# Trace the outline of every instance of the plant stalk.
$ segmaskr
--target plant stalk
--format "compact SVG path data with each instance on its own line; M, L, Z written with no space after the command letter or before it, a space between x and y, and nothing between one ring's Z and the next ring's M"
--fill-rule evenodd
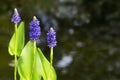
M17 80L17 57L18 56L14 55L14 80Z
M17 54L16 56L17 51L16 48L17 50L16 46L17 48L16 44L16 40L15 41L15 49L14 62L14 80L17 80ZM16 34L17 32L17 24L15 24L15 39L18 39L17 38Z
M53 62L53 47L51 47L50 50L50 63L52 66Z
M34 39L33 44L34 48L33 51L34 49L33 58L34 56L32 67L31 76L31 80L32 80L33 75L32 77L32 75L35 64L36 51L36 41Z

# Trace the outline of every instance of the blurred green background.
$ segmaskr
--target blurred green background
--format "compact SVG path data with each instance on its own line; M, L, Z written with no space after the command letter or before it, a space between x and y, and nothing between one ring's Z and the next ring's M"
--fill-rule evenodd
M49 48L47 47L46 40L46 32L52 25L57 32L57 45L54 49L54 66L56 70L58 78L58 80L120 80L120 0L0 0L0 80L13 80L13 57L8 54L8 50L7 49L9 42L10 39L14 31L14 25L10 20L11 16L13 12L14 8L17 8L21 16L23 21L25 21L26 37L26 43L29 39L29 23L34 15L40 20L42 34L40 38L37 43L37 44L43 51L46 57L49 59Z

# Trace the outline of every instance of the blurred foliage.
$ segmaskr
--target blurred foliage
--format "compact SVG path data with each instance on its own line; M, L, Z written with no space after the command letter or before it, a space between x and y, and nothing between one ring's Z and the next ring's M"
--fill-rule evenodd
M32 16L37 15L37 16L41 21L41 26L43 33L44 29L49 29L45 27L47 27L54 26L56 22L59 25L54 27L59 31L57 33L58 45L55 49L55 53L54 55L55 60L54 64L58 74L58 80L119 80L120 78L120 36L120 4L120 0L16 0L18 1L12 0L1 0L0 3L1 7L0 8L0 46L1 44L0 49L2 51L0 54L9 54L4 50L7 50L8 40L9 42L10 37L13 32L13 25L10 21L10 17L12 13L14 8L17 7L22 16L23 20L26 22L26 30L28 33L28 22L32 19ZM64 55L72 55L72 62L66 67L58 67L57 65ZM44 45L43 49L46 53L45 56L49 55L47 46L45 46L45 40L46 32L45 34L44 32L41 37L42 38L40 44L37 45L39 46ZM0 67L0 79L9 80L7 79L3 79L7 76L5 76L6 74L10 74L10 73L7 72L6 68ZM5 75L2 74L3 70L4 69L6 73ZM11 59L7 57L6 61L7 62ZM1 61L2 60L4 58L0 57ZM49 26L45 25L49 23ZM54 20L54 23L51 21ZM26 37L28 36L27 34ZM10 79L11 80L12 76Z

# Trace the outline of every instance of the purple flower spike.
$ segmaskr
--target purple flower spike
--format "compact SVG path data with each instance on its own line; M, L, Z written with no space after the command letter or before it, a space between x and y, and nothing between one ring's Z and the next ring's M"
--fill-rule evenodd
M11 22L12 22L16 24L20 22L21 20L21 18L16 8L14 10L14 14L12 15Z
M51 47L55 47L57 42L56 39L56 33L53 28L50 28L50 29L47 34L47 38L48 46Z
M38 40L41 33L40 28L39 24L40 26L38 19L34 16L32 21L31 21L29 25L30 26L30 30L29 37L30 35L30 40Z

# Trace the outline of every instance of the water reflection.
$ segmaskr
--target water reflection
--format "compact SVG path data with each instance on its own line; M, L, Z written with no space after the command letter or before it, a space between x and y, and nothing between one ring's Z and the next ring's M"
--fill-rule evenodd
M78 11L78 9L76 3L77 3L76 0L58 0L57 4L58 4L57 8L51 11L53 11L53 15L54 13L58 19L59 17L61 19L66 18L71 19L75 17Z
M74 29L70 28L69 30L68 28L68 33L71 35L75 34L74 33Z
M70 65L70 64L73 60L73 59L72 55L63 55L62 59L58 61L57 65L55 65L59 68L64 68Z
M46 30L47 32L50 28L51 27L52 27L57 31L59 28L57 20L53 17L52 16L52 15L46 13L40 9L37 9L37 15L41 16L40 17L41 23L43 24L45 32Z

